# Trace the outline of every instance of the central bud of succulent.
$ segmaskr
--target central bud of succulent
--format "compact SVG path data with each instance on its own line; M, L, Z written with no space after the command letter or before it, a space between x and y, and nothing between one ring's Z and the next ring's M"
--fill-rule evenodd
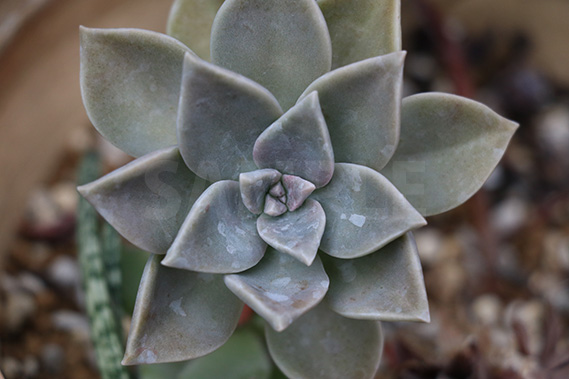
M262 213L275 217L283 214L288 211L292 212L299 208L309 196L316 188L314 184L298 176L292 175L282 174L278 171L273 169L261 169L254 171L240 174L239 178L241 197L245 206L253 213L258 215Z

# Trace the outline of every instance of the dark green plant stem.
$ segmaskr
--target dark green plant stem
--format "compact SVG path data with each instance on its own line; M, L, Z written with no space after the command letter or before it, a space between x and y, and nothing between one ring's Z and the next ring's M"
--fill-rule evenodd
M117 333L118 327L111 305L112 299L109 291L109 287L105 279L105 266L103 258L103 247L99 238L98 229L98 217L95 211L85 199L80 198L78 208L78 216L77 237L80 263L86 299L86 307L90 322L91 336L94 346L98 365L102 378L107 379L123 378L128 379L129 375L125 367L120 364L123 354L121 336ZM83 184L98 178L100 165L98 156L94 153L86 154L80 167L78 182Z
M117 333L122 337L122 328L121 321L123 316L122 299L122 278L121 269L122 245L120 236L112 226L105 222L102 227L103 255L103 260L108 288L111 298L111 304L117 326Z

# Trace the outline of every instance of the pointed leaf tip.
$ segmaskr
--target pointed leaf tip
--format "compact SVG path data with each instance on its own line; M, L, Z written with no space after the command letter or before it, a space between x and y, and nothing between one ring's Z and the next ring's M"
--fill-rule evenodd
M80 27L81 60L80 79L82 97L90 120L99 132L112 143L124 151L137 157L168 146L176 145L176 123L183 59L185 53L193 53L183 44L169 36L149 31L134 29L93 29Z
M146 155L91 183L78 187L79 193L89 201L101 215L110 224L126 239L143 250L162 255L167 251L195 201L207 187L207 183L189 170L184 163L177 148L173 147L160 150Z
M198 198L189 213L162 264L171 267L200 272L219 273L231 273L243 271L257 264L263 256L267 245L258 235L256 229L256 216L250 212L243 204L239 191L239 183L232 181L221 181L213 184Z
M311 266L307 266L290 256L268 248L266 255L258 265L243 273L225 276L225 282L228 288L260 315L267 320L274 330L281 331L285 329L296 319L319 303L324 297L330 283L319 258L317 257Z
M324 17L314 0L227 0L221 7L213 23L211 43L211 53L213 62L248 77L269 89L276 96L285 111L291 107L305 88L315 79L330 70L332 50L330 38Z
M349 260L330 258L325 259L325 266L331 278L331 286L326 298L328 304L333 310L346 317L358 319L390 321L416 321L429 322L430 318L426 290L421 266L416 246L411 233L407 234L375 252L364 257Z
M304 92L299 101L313 91L317 91L332 143L336 162L354 163L370 167L378 171L383 168L392 157L399 141L400 125L400 111L403 82L403 65L406 52L397 52L360 61L327 73L312 83Z
M128 365L172 362L197 358L213 351L225 343L236 328L243 305L224 285L222 276L198 273L168 268L160 264L161 256L151 256L145 268L138 293L123 364Z
M281 116L282 111L277 101L270 92L258 84L238 74L211 64L191 55L185 55L178 121L178 137L181 153L188 167L202 178L211 181L230 179L236 180L241 172L253 171L257 168L253 160L253 146L257 137L268 126Z
M394 156L382 172L424 216L429 216L441 213L456 207L466 201L483 185L502 157L509 142L519 124L503 118L481 103L458 96L439 93L425 93L404 98L402 106L401 141Z
M294 212L287 212L279 217L272 217L265 215L261 215L257 220L257 229L259 234L264 241L278 251L288 254L296 258L306 265L310 266L316 256L325 227L326 221L326 216L320 204L316 200L308 199L304 205Z
M274 168L285 174L295 175L309 181L319 188L327 184L333 175L334 167L334 157L330 136L320 106L317 92L312 92L271 125L257 138L253 151L253 158L258 167L265 168Z
M335 167L334 176L327 186L314 192L310 197L320 202L326 214L326 228L321 243L320 249L330 255L339 258L355 258L370 254L411 230L427 224L425 220L387 179L377 172L367 167L344 163L337 163Z

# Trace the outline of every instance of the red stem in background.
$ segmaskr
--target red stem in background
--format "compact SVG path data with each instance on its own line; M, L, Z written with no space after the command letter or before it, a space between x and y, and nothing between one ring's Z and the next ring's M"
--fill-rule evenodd
M466 60L461 46L454 39L449 36L448 31L444 26L444 21L440 12L427 0L417 0L418 7L425 18L432 35L437 51L439 57L454 86L456 94L462 96L469 98L473 97L475 93L475 89L467 68ZM480 242L480 247L484 260L487 275L492 278L495 276L495 259L497 251L497 240L489 222L489 205L488 196L485 190L482 189L465 204L472 216L472 223L478 234Z

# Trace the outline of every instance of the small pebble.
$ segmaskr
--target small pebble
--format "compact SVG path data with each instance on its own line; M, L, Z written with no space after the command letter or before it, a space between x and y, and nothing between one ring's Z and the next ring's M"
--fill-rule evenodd
M421 260L424 264L436 264L440 260L443 242L443 236L438 230L431 228L422 228L413 233L414 235Z
M34 228L47 228L58 223L62 216L62 212L47 189L43 188L35 190L30 197L27 207L25 218L25 223Z
M61 255L52 262L48 268L47 271L48 278L58 287L62 289L72 289L75 287L80 285L80 270L76 260L66 255Z
M63 212L67 214L75 214L76 212L78 200L78 193L76 189L76 183L69 181L65 182L61 182L52 187L50 191L54 201Z
M472 310L476 319L480 324L487 325L495 325L501 320L502 316L502 312L503 306L501 300L495 295L491 294L488 294L477 297L472 304Z
M82 315L81 313L65 310L61 310L52 314L52 321L54 325L55 329L70 333L80 341L88 341L90 337L89 336L89 324L86 316Z
M19 275L18 280L21 288L27 291L32 294L36 295L46 290L46 286L42 279L29 272L24 272Z
M56 374L60 372L63 367L65 355L63 348L56 344L50 343L43 346L41 353L41 364L44 369L48 372L52 374Z
M33 378L37 376L39 372L39 363L37 358L33 356L29 355L24 359L23 364L23 372L25 377L29 378Z
M4 356L1 361L1 372L6 376L4 377L8 379L15 378L22 378L24 370L21 362L14 358L9 356Z
M568 160L566 152L569 151L569 108L564 106L557 106L548 109L541 115L539 120L536 125L536 131L539 142L543 150L547 153L552 153L559 156L560 159Z
M4 316L5 324L8 332L14 333L19 331L35 312L37 307L34 297L28 293L20 290L19 291L7 292L6 297Z
M499 204L493 211L491 217L491 222L494 229L503 235L508 235L518 230L522 227L527 218L529 212L527 203L522 199L515 197L511 197Z

